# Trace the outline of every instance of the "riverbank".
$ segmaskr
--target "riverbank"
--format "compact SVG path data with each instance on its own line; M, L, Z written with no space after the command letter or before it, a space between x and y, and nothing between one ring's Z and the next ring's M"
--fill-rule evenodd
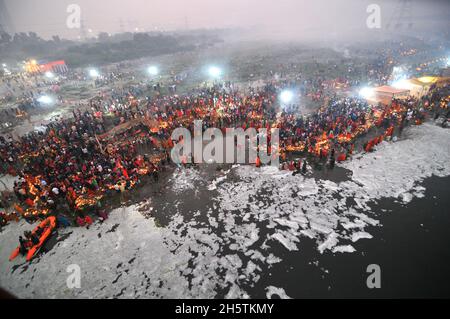
M327 297L448 297L445 286L449 261L447 250L449 217L444 208L449 206L447 198L450 172L450 131L430 124L405 129L403 138L397 142L382 142L373 153L358 155L341 166L352 173L336 180L333 176L294 176L289 172L267 167L260 169L244 165L215 171L208 165L195 169L176 170L160 189L140 204L114 209L105 223L95 223L90 229L76 228L60 230L53 247L29 264L19 260L9 264L7 259L22 231L33 227L23 222L9 225L0 233L2 266L0 270L0 285L20 297L39 298L248 298L264 298L273 293L292 298ZM368 264L380 264L382 285L381 290L368 290L366 284ZM81 289L69 289L66 284L68 265L79 264L81 271Z

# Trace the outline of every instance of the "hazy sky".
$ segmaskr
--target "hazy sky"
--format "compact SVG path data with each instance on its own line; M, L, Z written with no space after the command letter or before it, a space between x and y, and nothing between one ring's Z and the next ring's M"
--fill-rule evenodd
M75 39L80 34L80 30L66 28L66 20L69 15L66 11L68 4L78 4L87 29L91 29L93 35L101 31L112 32L141 30L199 28L245 27L258 26L259 30L266 30L296 34L311 32L346 34L350 32L366 29L367 6L372 3L380 4L382 24L390 20L393 14L402 10L394 10L401 0L236 0L38 0L5 0L11 18L17 31L34 31L46 38L56 34ZM449 29L450 13L450 0L412 0L411 9L411 16L417 28L434 26Z

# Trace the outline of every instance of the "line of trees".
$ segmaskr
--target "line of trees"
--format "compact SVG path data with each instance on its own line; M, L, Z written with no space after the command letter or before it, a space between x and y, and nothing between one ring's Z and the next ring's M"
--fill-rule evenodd
M58 36L53 36L52 39L46 40L38 36L35 32L17 33L12 36L7 33L0 33L0 55L3 59L17 62L31 58L51 60L64 59L72 67L79 67L91 64L100 65L104 63L111 63L148 56L153 56L191 50L201 46L209 46L221 41L217 32L203 31L190 34L186 33L126 33L111 35L104 32L99 33L97 37L80 42L62 39Z

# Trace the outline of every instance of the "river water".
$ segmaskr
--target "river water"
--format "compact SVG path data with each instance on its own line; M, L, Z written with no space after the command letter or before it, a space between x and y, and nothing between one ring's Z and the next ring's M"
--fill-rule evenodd
M28 264L19 258L12 263L7 261L10 252L16 247L18 236L25 230L34 227L23 222L9 225L0 232L0 285L20 297L37 298L255 298L278 297L286 298L401 297L448 297L450 254L448 249L450 218L448 213L450 170L450 131L429 124L406 130L402 139L395 143L382 142L372 154L358 154L333 170L311 171L304 176L268 167L203 165L196 168L172 169L163 173L159 183L145 183L128 195L119 207L116 202L107 222L95 222L90 229L81 228L59 229L42 254ZM381 270L381 288L372 290L367 287L367 265L378 264ZM68 267L74 265L80 266L81 288L67 287Z

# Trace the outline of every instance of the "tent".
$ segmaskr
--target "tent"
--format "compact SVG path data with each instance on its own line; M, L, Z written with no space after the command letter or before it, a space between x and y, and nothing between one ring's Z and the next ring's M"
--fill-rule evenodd
M441 86L450 82L450 78L433 76L425 76L417 78L407 79L399 81L394 87L401 89L406 89L410 91L410 95L412 95L419 98L428 93L432 85Z
M40 65L40 71L43 72L51 71L56 73L63 74L67 72L68 72L68 68L64 60L59 60L57 61L53 61L43 64Z
M390 104L393 98L399 99L408 97L410 93L410 90L406 89L398 89L394 87L385 85L386 86L382 86L374 88L373 92L374 92L373 96L372 101L377 102L384 104Z
M25 70L29 73L33 74L38 73L42 73L50 71L56 73L63 74L67 72L68 68L64 60L53 61L44 63L43 62L39 62L35 60L30 60L25 63Z
M426 76L415 79L424 85L429 87L434 84L437 86L442 86L450 83L450 77L429 76L428 76Z

